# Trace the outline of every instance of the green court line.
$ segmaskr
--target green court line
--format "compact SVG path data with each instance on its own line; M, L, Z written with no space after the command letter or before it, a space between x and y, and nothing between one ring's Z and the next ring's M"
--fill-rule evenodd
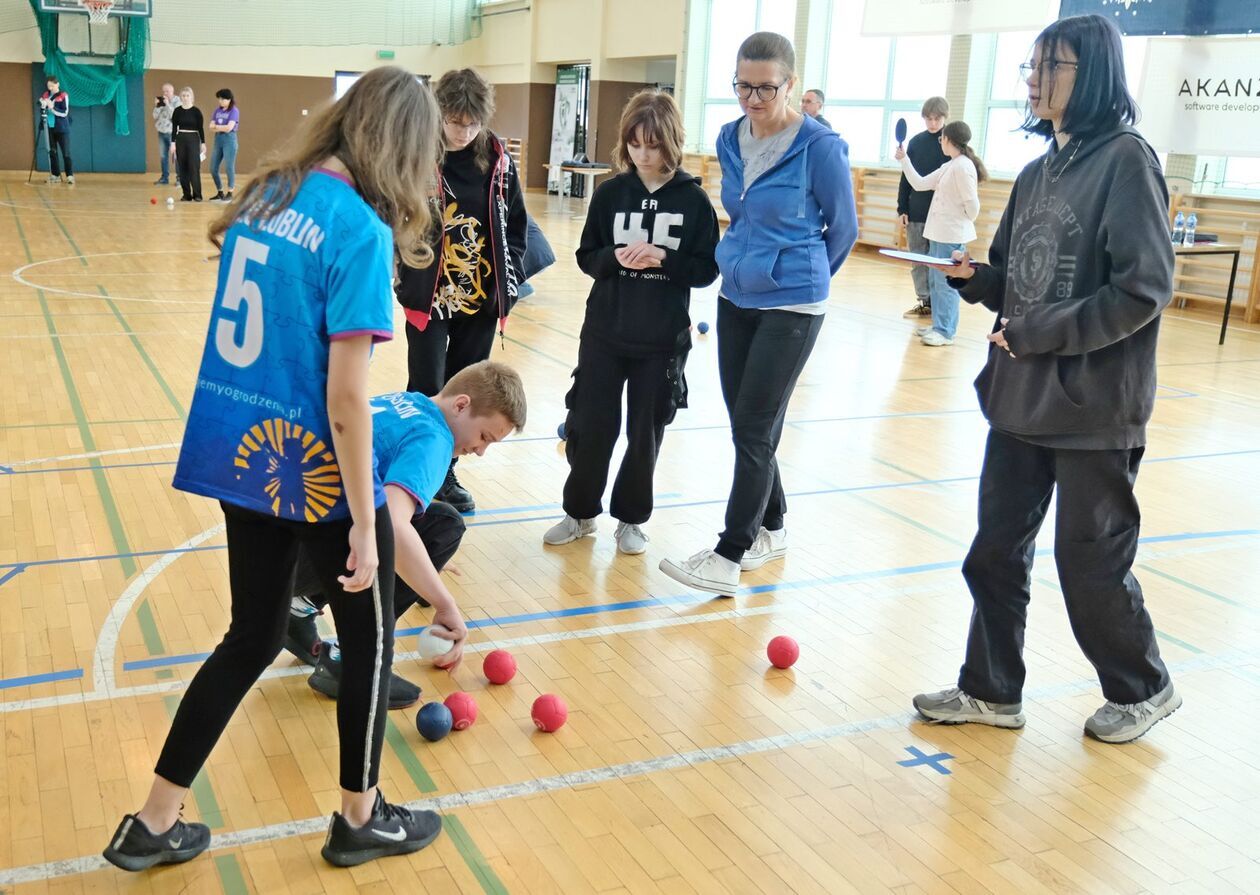
M1142 570L1171 581L1183 587L1214 599L1231 606L1247 609L1254 608L1246 604L1232 599L1216 592L1195 584L1173 575L1155 568L1147 563L1137 564Z
M481 886L483 891L489 895L507 895L508 890L474 842L464 825L456 816L447 814L443 816L443 824L447 833Z
M54 221L61 230L67 241L78 257L82 266L87 267L88 263L86 259L55 211L47 202L47 198L42 190L38 194L41 201L52 216ZM16 209L14 209L15 216L16 218Z
M139 603L136 612L137 619L139 623L146 648L151 656L166 655L166 650L158 630L148 599L146 598Z
M131 341L144 363L163 392L168 402L173 408L181 420L186 420L186 414L183 407L147 352L139 338L104 287L98 284L97 289L106 299L107 304L122 328L128 334Z
M181 421L183 417L171 417L167 418L134 419L124 420L91 420L87 421L88 426L122 425L131 425ZM63 422L9 425L0 425L0 430L39 429L66 428L75 428L79 423L75 421L64 421Z
M125 577L130 578L136 573L137 567L133 558L126 555L132 552L107 479L98 459L92 459L90 463L95 483L113 540ZM85 452L92 452L97 449L68 361L59 339L51 339L53 349ZM52 336L57 334L56 324L42 288L36 291L47 329ZM12 208L14 220L28 260L33 260L17 209ZM7 184L5 190L6 198L13 201Z
M226 895L247 895L250 891L235 855L227 854L214 857L215 866L218 872L223 890Z
M194 780L191 789L202 821L213 830L222 829L225 825L222 812L203 768ZM175 695L166 695L163 700L169 715L173 720L181 698Z
M388 743L419 790L424 793L436 792L438 788L414 752L408 744L401 730L394 724L393 719L386 717L385 738Z
M929 479L913 471L906 468L877 457L871 457L875 462L881 465L901 473L913 479L920 481L929 481Z
M874 500L858 494L849 493L845 496L871 507L877 511L897 519L910 526L940 539L955 546L966 549L970 546L969 542L958 540L949 535L910 517L882 505Z

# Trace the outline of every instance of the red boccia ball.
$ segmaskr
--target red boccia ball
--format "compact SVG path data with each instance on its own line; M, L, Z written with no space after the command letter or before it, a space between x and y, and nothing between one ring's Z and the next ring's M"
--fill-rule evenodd
M531 713L535 726L540 730L546 732L554 732L564 725L567 719L568 711L567 706L563 699L553 694L544 694L536 699L533 704Z
M478 716L478 707L474 698L468 693L460 691L451 694L443 701L451 713L453 720L453 730L465 730L475 722Z
M517 669L517 664L512 654L506 650L496 649L486 655L483 664L483 672L486 678L493 684L506 684L515 676Z
M151 197L150 202L151 204L155 205L157 204L157 200L155 197Z
M800 651L799 646L793 638L784 635L780 635L773 638L769 643L767 649L767 655L772 665L780 669L786 669L794 665L799 657Z

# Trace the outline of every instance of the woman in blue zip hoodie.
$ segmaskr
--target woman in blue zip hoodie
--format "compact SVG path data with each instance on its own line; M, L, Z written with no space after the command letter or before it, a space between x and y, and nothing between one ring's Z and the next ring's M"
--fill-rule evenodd
M790 96L796 83L794 47L783 35L760 31L747 38L738 50L736 76L732 85L745 116L723 127L716 146L723 177L721 199L731 223L715 252L721 275L717 325L720 381L730 420L736 457L724 528L715 549L705 549L684 560L663 559L659 568L670 577L693 588L723 595L734 595L741 570L755 569L786 554L785 498L775 456L792 391L822 328L831 279L857 240L857 223L846 144L837 134L791 107Z

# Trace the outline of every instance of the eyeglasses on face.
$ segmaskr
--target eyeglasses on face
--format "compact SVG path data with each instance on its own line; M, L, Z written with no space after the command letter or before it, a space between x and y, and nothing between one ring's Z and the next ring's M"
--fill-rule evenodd
M1041 70L1048 70L1052 76L1058 73L1059 70L1065 68L1077 69L1079 67L1078 63L1050 58L1043 60L1038 63L1027 62L1020 65L1019 69L1022 77L1026 79L1032 75L1034 71Z
M748 100L755 92L758 99L764 102L768 102L774 99L782 88L787 84L787 79L778 85L772 84L763 84L755 85L733 79L731 86L737 97L743 100Z
M450 118L445 118L444 121L447 126L453 130L475 133L481 129L481 123L476 121L466 123Z

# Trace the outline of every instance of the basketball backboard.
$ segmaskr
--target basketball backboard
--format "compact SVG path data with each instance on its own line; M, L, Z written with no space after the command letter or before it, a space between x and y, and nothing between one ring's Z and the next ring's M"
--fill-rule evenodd
M152 7L151 0L114 0L114 4L109 14L113 16L135 16L152 17ZM70 13L87 14L85 9L79 0L39 0L39 9L43 12L62 14Z

